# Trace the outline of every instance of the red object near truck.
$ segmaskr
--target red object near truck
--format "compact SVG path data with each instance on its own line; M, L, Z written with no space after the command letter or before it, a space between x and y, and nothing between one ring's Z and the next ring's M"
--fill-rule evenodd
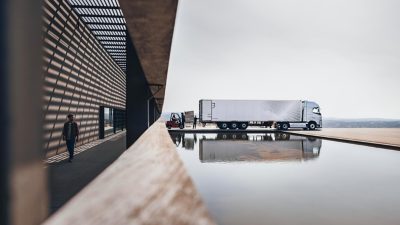
M166 127L169 129L174 128L178 128L183 129L184 127L184 125L180 122L182 121L180 115L177 113L171 113L169 121L166 121Z

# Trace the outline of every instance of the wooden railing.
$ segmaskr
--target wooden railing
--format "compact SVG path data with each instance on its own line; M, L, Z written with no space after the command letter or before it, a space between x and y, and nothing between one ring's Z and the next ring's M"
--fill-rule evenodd
M172 224L176 225L183 224L215 224L209 215L194 185L176 151L176 147L173 143L162 121L157 121L127 150L111 165L71 200L44 223L45 225L86 224L92 224L96 225L103 224Z

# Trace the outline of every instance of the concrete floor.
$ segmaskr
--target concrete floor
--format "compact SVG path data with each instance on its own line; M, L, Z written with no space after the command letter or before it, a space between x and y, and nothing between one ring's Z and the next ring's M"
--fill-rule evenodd
M56 163L48 164L50 199L50 207L49 211L51 215L56 211L75 195L121 155L126 149L126 134L118 136L76 155L72 163L70 163L66 160Z
M362 144L372 146L400 150L400 128L323 128L323 129L312 131L305 131L301 129L292 129L284 132L327 139L352 143L358 144ZM198 126L196 130L188 126L184 129L174 128L169 130L169 132L199 133L235 133L239 132L252 133L275 132L283 132L277 130L273 128L266 128L250 127L245 130L222 130L218 128L210 126L204 127Z
M313 131L296 131L298 130L289 131L287 132L291 133L309 136L318 137L340 141L350 142L358 144L364 144L379 147L389 148L393 149L400 150L400 128L322 128L324 129Z

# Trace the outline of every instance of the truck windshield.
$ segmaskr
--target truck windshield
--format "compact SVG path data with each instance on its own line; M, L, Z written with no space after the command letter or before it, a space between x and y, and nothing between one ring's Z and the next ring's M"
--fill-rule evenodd
M314 107L312 111L312 112L316 114L320 114L320 110L319 107Z

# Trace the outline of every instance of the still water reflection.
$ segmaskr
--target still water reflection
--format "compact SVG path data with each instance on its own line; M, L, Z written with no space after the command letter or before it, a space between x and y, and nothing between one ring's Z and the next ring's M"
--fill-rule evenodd
M211 214L218 224L308 224L400 224L400 215L397 211L400 207L400 152L363 146L335 142L280 133L252 134L241 133L231 134L197 134L171 133L171 138L177 146L178 152Z

